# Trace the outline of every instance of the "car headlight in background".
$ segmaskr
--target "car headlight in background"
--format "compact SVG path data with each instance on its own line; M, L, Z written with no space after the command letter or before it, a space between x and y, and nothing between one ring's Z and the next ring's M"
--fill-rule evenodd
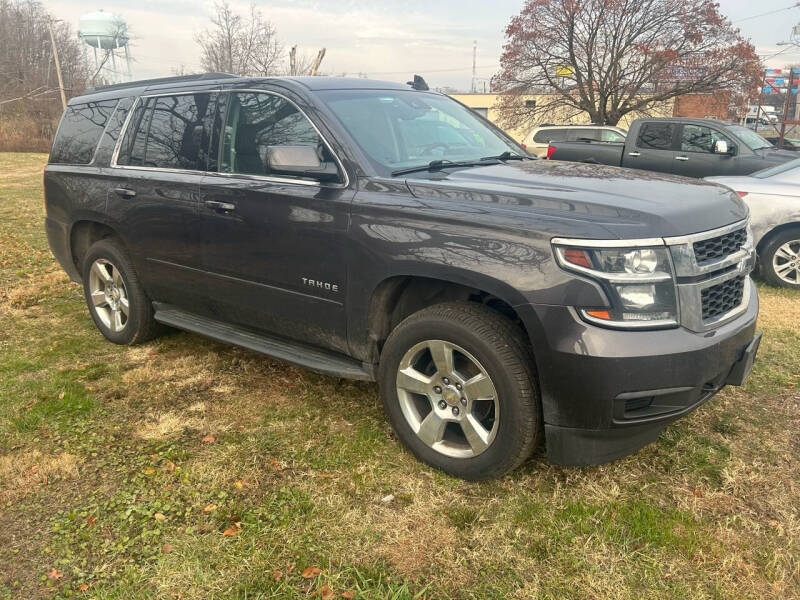
M575 307L583 318L594 323L621 328L656 328L678 326L678 311L675 286L675 279L667 247L625 247L615 248L592 246L590 239L584 243L571 240L568 245L555 238L553 244L556 257L562 268L587 276L598 282L605 291L610 303L610 307Z

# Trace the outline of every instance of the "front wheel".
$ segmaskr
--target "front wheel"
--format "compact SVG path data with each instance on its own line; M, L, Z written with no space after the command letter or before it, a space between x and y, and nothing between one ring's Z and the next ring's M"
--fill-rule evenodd
M384 410L400 440L421 460L448 473L465 479L478 480L498 477L514 469L530 456L541 438L540 402L533 372L533 359L522 332L510 320L485 306L472 303L447 303L421 310L403 321L389 336L382 353L379 377Z
M794 228L780 233L771 238L763 248L760 257L761 266L764 277L770 284L781 287L800 288L800 229Z

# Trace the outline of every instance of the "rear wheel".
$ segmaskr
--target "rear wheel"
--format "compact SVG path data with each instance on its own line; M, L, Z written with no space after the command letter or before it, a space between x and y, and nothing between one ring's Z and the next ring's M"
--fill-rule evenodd
M83 270L83 281L85 298L91 315L97 327L106 338L114 343L128 345L140 343L150 340L160 332L161 328L153 318L154 313L151 302L144 292L130 260L121 244L113 238L107 238L97 242L91 246L84 257Z
M521 331L508 319L485 306L469 303L448 303L427 308L406 319L391 334L384 347L380 368L381 393L385 411L398 437L420 460L458 477L474 480L498 477L517 467L530 456L540 439L541 421L538 395L532 370L532 357Z
M773 285L783 287L800 288L800 228L794 228L782 232L772 237L763 248L760 254L761 269L765 279Z

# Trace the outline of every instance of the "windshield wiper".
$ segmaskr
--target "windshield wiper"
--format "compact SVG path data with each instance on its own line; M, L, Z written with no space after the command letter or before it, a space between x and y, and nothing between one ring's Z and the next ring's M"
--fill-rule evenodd
M432 161L425 165L404 168L392 171L391 175L394 176L423 171L437 171L444 168L459 167L483 166L494 163L488 161L495 161L500 160L495 157L488 157L477 160L469 161L452 161L445 159Z
M502 161L511 160L533 160L528 156L524 156L517 153L513 153L509 151L506 151L496 156L484 157L480 160L498 160Z

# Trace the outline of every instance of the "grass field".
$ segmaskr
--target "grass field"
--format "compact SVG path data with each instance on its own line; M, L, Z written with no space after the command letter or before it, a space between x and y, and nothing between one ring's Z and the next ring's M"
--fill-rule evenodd
M42 155L0 153L0 598L281 598L800 598L800 295L761 286L763 342L758 363L746 387L727 389L693 414L670 427L656 443L625 459L598 468L555 468L537 457L504 480L480 484L465 483L424 467L401 449L383 418L375 385L333 379L185 333L173 333L141 347L119 347L106 342L90 321L79 286L70 283L50 256L43 230Z

